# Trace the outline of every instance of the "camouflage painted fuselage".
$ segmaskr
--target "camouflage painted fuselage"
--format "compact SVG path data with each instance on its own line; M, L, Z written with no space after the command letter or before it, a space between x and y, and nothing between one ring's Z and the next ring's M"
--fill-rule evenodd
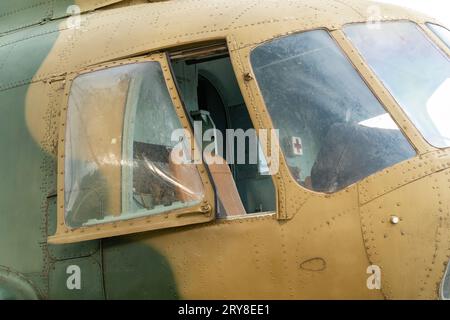
M52 245L46 240L56 231L57 177L57 156L59 121L64 99L65 75L105 62L149 53L172 47L215 39L226 39L236 73L248 105L256 126L267 127L270 122L258 103L249 98L253 89L242 82L248 67L248 47L279 36L310 29L328 28L336 38L343 37L340 30L345 23L367 21L367 3L356 1L298 1L216 0L206 1L176 0L158 3L143 1L69 1L22 0L0 5L0 298L102 299L253 298L315 298L345 299L418 298L435 299L450 253L450 151L436 149L428 145L407 119L403 129L418 152L417 157L376 174L333 195L309 192L291 181L284 162L276 181L278 212L269 215L214 221L210 223L71 244ZM348 42L340 39L340 45L352 59L385 106L397 119L406 119L395 102L371 76L369 68L348 46ZM383 6L383 20L409 19L423 25L427 18L390 6ZM383 269L382 290L369 290L366 285L368 265L377 264ZM82 271L82 290L69 290L66 284L69 265L79 265ZM72 28L66 10L71 4L81 7L81 28ZM393 212L403 219L398 228L387 223Z

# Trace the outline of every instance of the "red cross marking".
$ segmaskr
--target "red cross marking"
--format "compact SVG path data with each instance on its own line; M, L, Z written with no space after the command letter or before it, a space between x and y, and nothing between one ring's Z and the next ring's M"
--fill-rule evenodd
M301 155L302 153L302 146L301 139L296 137L293 137L293 143L294 153L297 155Z

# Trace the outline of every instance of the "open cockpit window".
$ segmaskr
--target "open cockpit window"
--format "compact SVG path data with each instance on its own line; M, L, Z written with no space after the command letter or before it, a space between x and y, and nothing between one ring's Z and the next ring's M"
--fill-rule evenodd
M292 175L299 184L313 191L329 193L339 191L368 176L393 165L415 156L415 152L396 124L370 90L327 32L322 29L277 39L256 47L251 53L251 61L256 78L274 125L279 131L281 147Z
M165 74L160 61L143 61L104 68L76 76L72 81L68 101L64 138L65 143L60 152L64 169L64 179L60 183L63 199L63 216L66 230L60 230L56 233L81 231L95 238L95 232L109 235L128 233L125 228L152 229L212 220L213 200L212 190L201 166L190 161L179 161L190 154L191 143L187 143L188 126L180 121L185 116L180 105L176 106L165 79L170 73ZM88 227L94 227L94 233L84 232ZM132 223L137 219L141 219L139 223ZM184 221L183 214L187 217Z
M174 74L177 80L183 99L188 110L198 143L203 146L204 159L210 173L216 189L217 209L217 217L222 218L253 214L274 213L276 209L276 193L268 163L258 138L258 133L253 124L238 83L226 46L221 50L209 49L210 54L205 54L205 50L200 48L190 53L180 54L176 53L172 54Z

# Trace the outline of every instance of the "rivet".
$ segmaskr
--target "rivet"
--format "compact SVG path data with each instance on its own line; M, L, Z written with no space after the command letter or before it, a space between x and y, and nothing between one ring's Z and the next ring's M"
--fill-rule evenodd
M391 216L390 220L391 224L395 225L399 223L400 221L399 217L397 216Z
M244 76L244 80L247 82L254 80L253 79L252 75L249 73L245 73Z

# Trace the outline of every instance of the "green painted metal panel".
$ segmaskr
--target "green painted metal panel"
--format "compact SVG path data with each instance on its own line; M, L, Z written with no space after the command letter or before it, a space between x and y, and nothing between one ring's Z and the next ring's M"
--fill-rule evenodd
M123 0L42 0L16 0L12 1L2 0L0 3L0 21L2 22L0 25L0 36L15 31L40 24L44 24L51 20L54 20L62 18L75 14L82 13L104 7L111 4L123 1ZM73 11L70 7L76 4L77 6L77 10Z
M0 91L8 89L17 86L28 84L34 76L56 41L58 34L57 32L53 32L30 38L23 41L11 42L0 52ZM24 94L20 97L23 99L19 104L16 100L15 109L22 105L24 105ZM3 42L6 39L16 40L15 36L9 36L1 38ZM4 103L2 102L3 107L5 107Z
M103 247L104 274L106 295L107 299L178 299L179 295L173 274L169 263L165 257L151 247L139 242L124 238L111 238L103 241Z
M32 78L39 68L51 49L57 37L57 32L45 36L24 41L20 41L16 38L7 36L0 38L0 110L2 114L0 118L0 168L0 220L0 264L23 275L34 282L45 295L46 287L46 252L45 211L43 207L48 192L45 188L46 173L42 170L47 156L30 134L25 119L25 102L28 90L28 82L23 80ZM10 290L0 285L3 290Z
M52 15L52 0L16 0L14 1L1 1L0 6L0 18L2 22L0 25L0 34L23 28L37 24L47 19L50 19Z
M34 287L33 283L26 279L23 275L6 268L0 267L0 300L34 300L39 298L38 290Z
M43 195L40 190L43 177L41 168L43 153L30 136L25 122L24 107L24 102L28 87L23 86L6 91L0 92L0 110L2 114L0 118L0 148L1 152L0 161L0 214L1 218L0 229L0 265L6 266L23 273L40 272L43 268L43 260L41 243L46 242L45 235L42 231L44 220L44 215L41 210Z
M92 257L78 259L74 259L55 262L50 268L49 283L49 299L70 300L74 299L79 300L95 300L104 299L104 295L102 273L101 266L99 262L101 256L99 255ZM69 284L73 284L71 276L75 276L69 267L74 266L79 267L80 285L79 289L71 287L67 285L69 279Z

